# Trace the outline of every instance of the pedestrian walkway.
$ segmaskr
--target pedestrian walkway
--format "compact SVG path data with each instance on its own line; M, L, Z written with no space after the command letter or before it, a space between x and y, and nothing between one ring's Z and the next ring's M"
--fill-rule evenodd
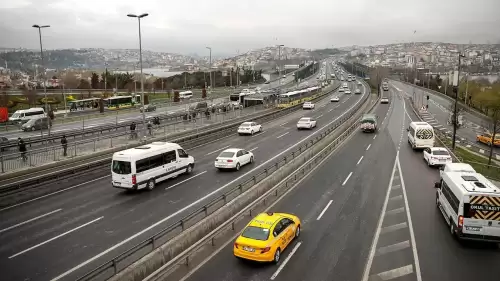
M138 138L132 138L129 131L119 133L113 136L99 137L85 140L81 142L68 142L67 153L65 157L63 146L59 145L27 151L27 158L24 162L19 153L13 153L1 155L0 164L2 173L7 173L15 171L23 170L56 162L63 160L80 157L118 147L126 148L139 144L144 137L143 132L146 134L145 138L148 139L163 137L166 139L173 134L186 131L196 131L206 126L224 122L232 119L251 114L258 111L250 110L236 110L223 113L210 115L210 117L199 114L196 119L189 119L172 124L156 126L152 127L151 135L147 129L143 131L141 127L137 127Z

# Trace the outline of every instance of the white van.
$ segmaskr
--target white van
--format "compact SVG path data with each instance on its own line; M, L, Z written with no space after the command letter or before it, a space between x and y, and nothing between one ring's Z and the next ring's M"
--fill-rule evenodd
M472 173L476 173L475 169L470 165L465 163L448 163L443 166L440 167L440 175L445 172L457 172Z
M136 190L145 188L152 190L160 182L169 178L174 178L183 173L191 173L194 167L194 158L186 153L179 144L164 142L153 142L153 143L137 147L114 153L111 166L112 182L113 187L127 189L132 189Z
M426 122L411 122L409 128L407 129L408 133L408 143L411 145L413 149L420 149L433 147L435 138L434 131L432 126Z
M182 99L189 99L193 97L193 95L192 91L184 91L179 93L179 98Z
M21 110L17 110L8 120L14 123L24 123L32 119L37 119L41 118L46 117L45 112L43 108L29 108L31 109Z
M500 189L479 173L461 172L442 172L440 182L435 182L436 194L436 203L439 210L440 210L449 226L450 233L460 239L477 240L498 243L500 242Z

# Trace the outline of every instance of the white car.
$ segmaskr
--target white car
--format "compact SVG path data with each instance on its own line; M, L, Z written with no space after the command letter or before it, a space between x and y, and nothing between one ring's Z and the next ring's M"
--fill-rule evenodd
M339 100L340 100L338 96L334 96L332 97L331 98L331 102L339 102Z
M309 117L304 117L300 119L297 124L297 128L298 130L303 129L311 129L315 127L316 127L316 120L313 119L315 118Z
M303 109L314 109L315 107L315 106L312 102L306 101L308 102L304 102L303 107Z
M447 163L452 163L452 158L450 154L446 148L440 147L431 147L433 148L428 148L424 149L423 153L423 157L429 166L444 165L449 164Z
M215 167L220 170L225 169L233 169L240 170L241 166L248 164L253 163L254 159L254 155L252 152L246 151L242 149L236 148L231 148L225 150L219 154L215 161Z
M389 101L388 97L382 97L380 101L382 104L386 104L390 102Z
M355 94L361 94L361 90L359 89L355 89Z
M237 131L239 135L248 134L253 135L253 134L258 132L262 132L262 125L259 124L255 122L244 122L239 126Z
M349 90L345 90L345 94L351 94L351 91Z
M342 87L338 89L338 92L344 92L344 89Z

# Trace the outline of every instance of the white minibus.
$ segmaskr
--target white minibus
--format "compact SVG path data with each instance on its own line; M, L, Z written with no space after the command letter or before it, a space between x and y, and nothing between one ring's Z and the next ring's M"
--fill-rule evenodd
M189 99L193 97L193 95L192 91L184 91L179 93L179 98L182 99Z
M449 228L450 234L460 239L475 240L500 243L500 188L496 186L482 175L478 173L464 172L442 172L440 181L435 183L437 208L441 211Z
M434 131L432 126L426 122L411 122L409 128L407 129L408 133L408 142L412 147L414 149L421 149L433 147L435 138Z
M136 190L146 188L149 190L153 190L157 183L170 178L174 178L183 173L191 173L194 167L194 158L186 153L179 144L164 142L153 142L153 143L121 151L114 153L111 166L112 180L113 187L127 189L132 189Z
M45 112L43 108L32 108L28 109L22 110L17 110L8 120L14 123L24 123L32 119L37 119L45 117Z

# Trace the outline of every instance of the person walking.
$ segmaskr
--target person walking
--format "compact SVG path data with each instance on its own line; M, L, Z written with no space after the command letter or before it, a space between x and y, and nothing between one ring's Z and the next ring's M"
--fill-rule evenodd
M152 135L152 123L150 119L147 124L148 131L150 136Z
M61 139L61 144L63 148L63 156L67 157L65 156L67 156L67 152L68 142L65 135L63 135L63 137Z
M24 163L27 159L26 152L27 152L26 145L23 139L19 137L18 140L18 145L20 154L21 152L21 157Z
M131 126L130 124L131 139L136 139L137 137L137 133L135 132L136 126L135 122L132 122Z

